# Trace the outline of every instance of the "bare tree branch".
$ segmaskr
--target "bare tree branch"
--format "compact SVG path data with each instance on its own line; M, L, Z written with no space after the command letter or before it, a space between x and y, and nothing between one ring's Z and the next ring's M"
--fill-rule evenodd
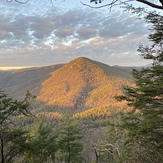
M81 4L85 6L87 6L91 8L97 9L101 8L108 7L111 9L112 7L120 5L133 1L136 1L134 0L129 0L122 2L118 0L113 0L112 2L104 5L98 6L92 6L87 4L80 1Z
M24 2L17 0L6 0L6 2L10 3L14 1L21 4L26 4L30 1L28 0L27 0Z
M117 0L113 0L111 3L99 6L94 7L94 6L89 5L80 1L81 4L85 6L86 6L97 9L105 7L112 6L117 2L119 1Z
M107 7L112 8L114 6L120 5L131 2L136 1L142 3L151 7L157 9L163 10L163 0L159 0L162 5L157 5L146 0L130 0L124 1L116 0L112 0L112 2L110 3L104 4L106 5L102 5L95 7L97 6L92 6L88 4L81 2L83 5L93 8L97 9L100 8ZM89 2L94 2L95 4L99 4L99 3L101 4L102 3L101 0L92 0Z
M149 6L154 8L163 10L163 6L157 5L148 1L144 0L135 0L141 3L143 3Z
M152 3L147 0L123 0L125 1L117 0L112 0L111 3L106 3L108 4L98 6L94 6L84 3L81 1L80 2L82 5L90 7L96 9L107 7L111 8L110 9L115 6L121 5L127 3L135 1L142 3L153 8L163 10L163 0L159 0L161 5L158 5L154 3ZM21 4L27 4L29 0L27 0L24 2L23 2L20 0L6 0L6 2L10 3L14 1ZM102 3L102 0L90 0L90 3L94 2L96 4ZM50 0L52 4L52 6L54 6L53 3L53 2L54 1Z

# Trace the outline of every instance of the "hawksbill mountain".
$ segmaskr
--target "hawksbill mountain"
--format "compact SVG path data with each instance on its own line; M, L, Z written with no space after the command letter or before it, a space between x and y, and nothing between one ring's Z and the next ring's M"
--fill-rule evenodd
M114 67L89 59L85 57L81 57L76 59L75 59L53 72L52 72L50 77L42 83L42 87L38 96L37 100L51 106L55 106L55 108L70 108L76 111L74 112L89 110L87 109L98 108L119 107L123 107L123 103L117 102L113 96L122 95L122 86L131 84L132 77L131 74L131 70L123 68L118 67Z
M121 102L117 102L113 97L122 94L122 87L125 85L130 85L132 82L132 77L131 73L132 69L123 67L110 66L106 64L96 61L90 59L85 57L80 57L73 60L68 63L63 64L59 64L43 67L36 67L5 72L0 72L0 88L4 90L15 98L20 98L25 94L27 90L33 94L37 96L36 101L42 105L48 106L54 109L49 111L55 111L64 110L69 108L75 112L77 117L83 117L87 115L96 114L109 114L110 110L116 108L123 108L125 104ZM44 111L40 109L39 111Z

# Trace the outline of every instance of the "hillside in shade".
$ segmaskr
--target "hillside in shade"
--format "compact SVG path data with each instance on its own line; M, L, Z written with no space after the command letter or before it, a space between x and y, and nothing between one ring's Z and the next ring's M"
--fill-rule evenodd
M114 99L114 96L122 94L122 87L132 83L132 77L130 68L121 67L117 66L110 66L84 57L80 57L66 64L60 64L49 66L43 67L39 67L16 70L8 71L0 71L0 89L4 90L8 93L13 97L19 99L25 95L27 90L33 94L37 96L36 101L37 106L35 110L35 113L51 111L53 112L57 111L61 113L62 112L70 108L74 113L74 117L83 118L98 116L103 116L110 115L110 112L124 108L125 104L118 102Z
M84 57L80 57L72 61L65 65L61 68L51 73L51 77L42 83L42 87L40 93L40 94L37 98L37 100L45 103L51 106L55 106L55 108L70 108L78 112L86 110L89 113L88 109L92 109L91 113L93 112L97 112L98 108L102 108L103 112L109 108L122 108L124 105L124 103L117 102L114 98L114 96L122 94L122 86L131 84L131 71L127 69L118 67L112 67L102 63L94 61ZM85 115L79 115L81 113L78 113L79 117Z
M26 92L28 89L32 94L37 95L38 95L39 91L41 88L41 86L42 82L43 82L50 77L50 73L62 67L65 64L57 64L59 65L55 65L43 67L30 68L17 70L7 71L0 71L0 89L2 89L4 90L11 95L18 98L22 97Z

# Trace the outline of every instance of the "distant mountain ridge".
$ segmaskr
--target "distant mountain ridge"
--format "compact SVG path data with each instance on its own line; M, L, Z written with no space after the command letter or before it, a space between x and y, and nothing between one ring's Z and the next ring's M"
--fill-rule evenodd
M55 65L43 67L28 68L16 70L10 71L6 71L0 72L0 88L5 90L11 94L17 97L19 97L25 94L28 89L31 93L36 94L38 95L40 88L41 90L41 85L49 76L50 78L50 73L62 67L65 64L57 64L59 65Z

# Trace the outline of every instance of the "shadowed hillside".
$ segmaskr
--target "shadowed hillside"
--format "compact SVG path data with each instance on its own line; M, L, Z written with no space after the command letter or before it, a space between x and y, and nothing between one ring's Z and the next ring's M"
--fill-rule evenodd
M50 77L50 73L62 67L65 64L57 64L59 65L55 65L44 67L40 67L23 69L10 71L5 71L0 73L0 88L5 90L15 97L19 97L18 98L25 94L28 89L32 94L36 95L38 94L40 89L41 89L41 83L43 82Z
M131 75L129 70L117 67L112 67L89 59L84 57L80 57L72 61L56 71L52 73L50 78L43 82L41 91L40 92L40 96L38 96L37 100L59 108L73 108L76 112L92 108L99 107L105 108L112 107L123 107L123 104L118 102L114 100L114 96L122 94L121 86L130 84Z
M75 117L83 118L109 115L111 110L119 110L123 108L125 104L121 102L117 102L114 98L114 96L122 94L122 86L130 84L132 79L131 74L131 69L123 67L114 67L95 61L89 59L84 57L80 57L66 64L61 64L50 66L44 67L23 69L10 71L0 71L0 88L6 91L16 98L20 98L25 95L28 89L33 95L36 95L39 106L35 111L37 113L47 111L57 111L61 112L69 108L75 113ZM41 104L46 104L45 106Z

